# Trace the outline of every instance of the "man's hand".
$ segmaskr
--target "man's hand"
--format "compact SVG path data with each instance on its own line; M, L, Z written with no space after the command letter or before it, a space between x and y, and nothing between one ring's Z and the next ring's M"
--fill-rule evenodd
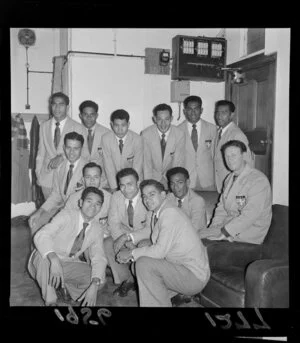
M38 221L39 220L41 216L45 211L45 210L41 208L39 209L34 213L30 216L28 223L29 223L29 226L32 230L33 231L36 229Z
M64 283L63 268L60 260L56 254L57 253L51 252L47 255L47 256L50 261L50 267L49 284L55 288L58 288L61 283L61 287L64 288Z
M88 288L85 291L77 300L78 301L83 301L81 305L84 306L95 306L96 304L97 295L98 287L95 283L92 282Z
M152 245L152 241L149 239L145 239L141 240L137 245L137 248L142 248L140 247L148 246Z
M131 250L136 248L135 244L131 241L127 241L126 243L125 241L125 247Z
M60 154L55 157L51 159L48 165L48 169L55 169L62 163L64 159L62 154Z
M128 238L127 239L127 234L124 234L120 236L114 241L113 245L115 253L117 254L124 245Z
M123 249L117 254L116 258L117 262L122 263L128 263L129 261L132 257L132 250L127 249Z

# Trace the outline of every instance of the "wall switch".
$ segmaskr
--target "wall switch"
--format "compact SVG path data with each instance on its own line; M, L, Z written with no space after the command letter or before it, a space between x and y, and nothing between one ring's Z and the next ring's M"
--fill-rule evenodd
M171 81L171 102L183 102L185 98L189 96L190 94L190 81Z

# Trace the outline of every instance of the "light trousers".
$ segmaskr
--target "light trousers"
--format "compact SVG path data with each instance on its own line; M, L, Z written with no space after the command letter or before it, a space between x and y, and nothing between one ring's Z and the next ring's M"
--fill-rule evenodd
M87 263L79 261L63 261L61 260L63 271L65 287L69 292L72 299L75 300L87 289L91 282L91 267ZM47 258L43 258L39 252L35 250L29 262L28 269L31 275L37 282L41 290L43 299L47 303L55 302L57 300L57 296L54 287L49 284L50 270L50 262Z
M119 284L131 278L132 276L130 272L130 263L122 264L118 263L115 259L116 256L113 247L113 241L112 237L108 237L103 240L104 245L104 249L108 264L112 271L114 282L115 284Z
M206 279L204 283L196 277L189 269L182 265L176 264L163 259L156 259L144 256L137 259L135 266L135 272L137 277L139 292L140 307L172 307L171 300L170 291L174 294L173 292L191 296L201 292L206 284Z

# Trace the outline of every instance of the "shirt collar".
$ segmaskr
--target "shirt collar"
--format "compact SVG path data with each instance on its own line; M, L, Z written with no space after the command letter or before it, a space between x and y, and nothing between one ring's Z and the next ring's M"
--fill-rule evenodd
M64 125L68 117L67 115L61 122L60 120L60 127L61 129ZM53 116L52 120L52 124L55 128L56 125L56 121L57 122L55 118Z
M198 132L198 135L201 129L201 117L200 120L196 123L194 124L196 124L196 128ZM191 132L193 128L193 124L187 121L188 125L188 129L190 133Z
M93 127L89 128L86 128L88 134L88 130L92 130L92 135L93 135L95 130L96 124L96 122Z
M222 128L222 136L224 133L225 133L232 123L231 121L226 127ZM220 130L221 128L220 126L218 130Z
M171 125L167 132L163 133L165 134L165 140L167 140L171 129ZM157 131L159 135L160 139L162 139L162 134L163 134L157 127Z
M135 208L136 205L140 195L140 191L139 191L136 196L132 199L129 199L125 198L125 203L127 207L129 205L129 201L132 200L132 206Z
M77 166L80 159L80 158L72 164L74 165L73 170L75 170ZM71 164L69 160L67 164L67 168L68 170Z
M125 143L125 141L127 137L128 133L122 138L119 138L119 137L115 135L116 141L117 139L117 143L119 146L119 140L123 139L122 140L124 145Z
M79 221L78 233L82 230L83 226L83 223L86 222L83 217L81 212L80 210ZM86 228L86 232L90 229L91 225L90 225L92 221L94 218L92 220L88 222L88 226Z

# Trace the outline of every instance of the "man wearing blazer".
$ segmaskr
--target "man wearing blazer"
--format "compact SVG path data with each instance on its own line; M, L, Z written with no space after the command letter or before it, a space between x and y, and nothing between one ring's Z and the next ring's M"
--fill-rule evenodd
M102 149L105 173L108 179L108 183L110 188L113 192L117 190L117 184L116 175L121 169L130 167L136 170L141 180L142 178L143 156L143 142L141 137L137 134L129 129L129 125L130 125L128 112L122 109L118 109L111 114L111 125L112 131L105 133L102 137Z
M215 186L213 162L213 144L217 131L215 125L200 118L203 111L201 98L197 96L189 96L184 101L184 112L186 119L177 127L185 133L186 140L185 153L185 168L189 171L190 177L190 186L192 189L204 191L211 191L215 190Z
M167 196L167 199L175 206L181 209L190 219L196 232L198 233L201 231L206 229L207 223L206 208L204 199L199 195L191 189L189 187L190 183L189 172L184 168L180 167L176 167L168 170L167 175L171 191Z
M246 161L246 155L247 149L245 143L235 140L226 142L221 148L227 164L232 172L226 177L224 185L224 189L222 193L210 226L204 231L200 231L200 237L212 240L224 240L250 243L255 244L261 244L268 232L272 216L272 200L270 183L265 175L260 171L249 166Z
M111 195L107 190L100 188L101 182L101 178L102 170L101 166L93 162L89 162L84 166L82 170L83 178L83 188L71 194L67 200L65 204L64 209L78 209L82 193L86 187L95 187L99 189L103 192L104 198L100 212L95 216L95 220L100 220L104 231L104 238L110 235L109 233L107 220L108 218L108 212L110 204Z
M143 204L138 185L139 177L136 171L131 168L125 168L117 173L117 178L119 182L120 190L115 192L111 199L108 220L111 237L106 238L104 241L105 250L109 265L112 271L114 283L119 285L114 292L114 294L123 297L127 295L128 291L135 289L133 278L130 272L130 264L120 264L116 262L116 254L127 246L132 247L132 243L127 241L130 233L142 230L147 224L147 210ZM150 231L147 238L150 238Z
M59 209L63 207L70 194L83 187L82 178L82 170L87 162L81 155L82 148L84 141L84 137L76 132L69 132L64 137L64 144L63 148L66 158L55 170L53 180L52 190L49 197L43 204L29 219L29 225L32 231L32 235L41 225L41 222L45 223L45 215L49 221Z
M234 104L230 101L225 100L221 100L216 103L215 108L215 119L217 124L219 128L218 133L215 139L214 144L214 165L215 179L218 193L221 193L222 189L223 183L226 177L230 172L226 165L221 152L221 147L227 142L231 140L238 140L243 142L247 146L246 159L247 163L251 166L253 166L252 154L250 150L247 138L243 132L233 121L234 114L235 108Z
M109 132L109 129L102 125L97 123L98 113L98 104L90 100L86 100L80 104L79 109L80 113L79 116L81 120L84 127L84 144L82 154L87 160L93 162L97 163L101 167L102 171L101 180L101 188L107 188L108 186L106 175L104 171L103 162L102 150L101 143L101 139L104 133Z
M173 125L171 123L173 119L172 112L172 108L166 104L158 104L153 111L153 120L155 124L150 126L142 131L141 135L144 141L144 179L154 179L164 184L166 190L168 187L166 173L170 168L177 166L184 166L185 142L185 136L183 132Z
M139 247L120 251L117 258L121 263L125 263L129 260L135 260L135 271L138 283L140 307L171 307L170 291L186 295L194 295L202 291L209 279L210 275L210 270L208 260L207 251L196 232L189 218L177 207L171 204L166 198L166 193L162 184L154 180L144 180L140 186L144 202L148 209L153 212L152 229L151 239L152 243L150 246ZM136 243L136 237L134 237L134 243Z
M54 172L57 168L65 159L63 148L63 137L69 132L75 131L82 135L85 132L81 124L70 118L67 114L69 103L69 97L63 93L59 92L53 94L50 98L50 106L53 117L40 125L39 144L36 162L36 170L37 182L42 188L45 199L49 197L52 189Z
M81 306L96 306L97 291L105 284L105 270L107 263L103 248L103 236L98 233L102 231L99 223L95 218L96 214L100 211L103 200L103 193L98 189L94 187L88 187L83 192L80 201L80 209L72 210L63 210L48 224L38 231L34 237L36 248L32 253L28 264L28 268L31 275L38 283L41 289L42 296L46 306L57 306L58 297L56 290L63 289L68 293L74 301L82 301ZM86 263L81 261L80 256L87 250L91 260L91 264Z

